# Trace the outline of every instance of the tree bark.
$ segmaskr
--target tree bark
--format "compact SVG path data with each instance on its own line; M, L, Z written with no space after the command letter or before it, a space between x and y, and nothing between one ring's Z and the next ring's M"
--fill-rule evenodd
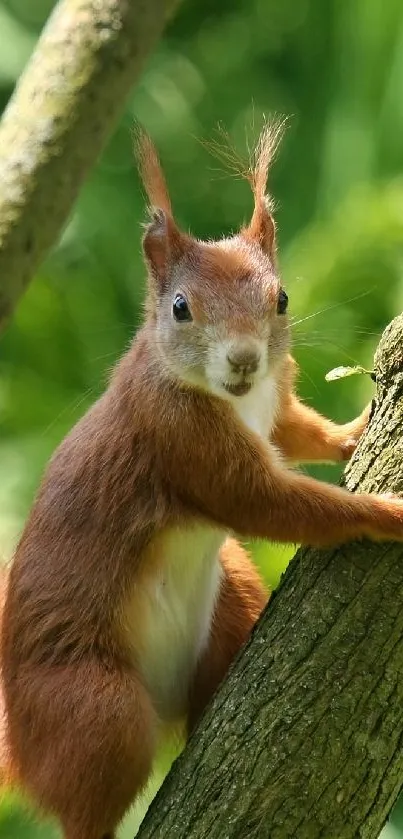
M0 328L5 323L38 264L56 239L72 207L82 182L104 146L129 91L141 72L146 58L160 35L167 17L178 0L62 0L52 14L4 115L0 129Z
M273 599L185 749L171 771L146 816L137 838L201 839L376 839L403 784L403 544L360 542L328 550L300 549L288 568ZM375 360L377 392L370 424L347 470L345 481L350 491L403 491L403 316L398 317L384 333Z

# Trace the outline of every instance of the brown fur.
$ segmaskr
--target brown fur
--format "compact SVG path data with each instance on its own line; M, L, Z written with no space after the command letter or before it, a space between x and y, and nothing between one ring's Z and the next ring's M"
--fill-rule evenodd
M149 273L149 299L146 323L115 370L106 392L67 436L51 460L19 544L10 573L2 625L1 654L6 716L7 746L14 776L42 806L60 818L66 839L113 839L117 824L149 775L158 727L158 710L142 675L140 664L144 630L142 616L150 597L163 596L168 573L166 551L173 533L200 533L207 541L221 531L282 541L324 544L363 536L403 538L403 502L397 499L353 494L288 470L279 460L276 445L289 460L341 459L349 454L365 420L338 427L301 404L293 392L294 365L289 353L288 316L276 314L280 282L274 263L274 223L262 193L272 146L268 128L260 144L267 144L267 155L259 152L255 182L255 210L251 226L233 238L216 243L201 243L181 233L173 220L169 198L156 153L148 140L143 146L142 168L149 199L162 205L145 233L144 247ZM207 640L185 685L189 728L193 727L266 602L262 584L242 549L229 540L220 549L221 583ZM249 428L223 394L233 383L220 354L223 346L240 338L255 348L264 346L279 403L271 443ZM172 298L178 290L186 295L195 319L178 327L172 320Z

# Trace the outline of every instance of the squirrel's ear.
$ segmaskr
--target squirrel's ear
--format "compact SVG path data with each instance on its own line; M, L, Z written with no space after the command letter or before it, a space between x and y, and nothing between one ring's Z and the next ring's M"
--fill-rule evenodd
M265 253L275 262L276 252L276 231L273 216L273 205L271 199L266 193L268 174L284 131L285 121L280 119L265 122L252 156L249 169L248 178L251 184L254 198L254 211L249 226L242 231L243 235L250 241L257 242Z
M251 221L248 227L243 229L242 234L247 240L258 243L264 252L274 261L276 253L276 229L275 224L271 210L271 203L269 198L265 196L256 201Z
M140 176L146 191L151 209L151 221L146 227L143 239L143 249L149 271L150 277L160 287L166 282L170 269L183 253L189 241L189 237L179 231L174 221L168 189L165 178L156 149L149 135L138 125L135 134L135 149Z
M164 210L159 208L152 211L152 220L146 227L143 239L143 249L150 275L157 283L161 287L165 284L171 268L182 255L186 247L187 237L179 231L171 215Z

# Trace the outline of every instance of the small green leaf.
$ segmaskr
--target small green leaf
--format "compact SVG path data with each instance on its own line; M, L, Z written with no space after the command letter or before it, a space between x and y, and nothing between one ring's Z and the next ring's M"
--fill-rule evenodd
M327 373L325 377L326 382L332 381L346 377L358 374L366 374L371 375L371 371L368 370L358 365L353 367L345 366L336 367Z

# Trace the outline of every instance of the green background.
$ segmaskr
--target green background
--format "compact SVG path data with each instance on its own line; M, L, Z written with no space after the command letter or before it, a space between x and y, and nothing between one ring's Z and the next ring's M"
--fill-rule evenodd
M403 309L402 252L403 230L403 8L401 0L187 0L182 7L147 66L108 147L86 185L59 244L40 269L0 343L0 555L9 559L45 464L55 446L104 386L107 373L140 323L145 276L140 253L140 224L144 217L144 201L133 163L130 135L134 116L145 124L158 145L168 178L178 223L200 237L216 237L237 228L251 213L251 199L245 183L224 174L196 138L210 138L218 121L224 122L239 148L245 148L245 126L251 136L263 113L290 114L290 125L270 182L277 204L281 268L293 318L295 353L302 367L300 389L307 400L337 420L347 420L359 411L373 393L369 377L358 377L327 384L323 376L332 367L357 363L370 367L380 332L391 318ZM49 0L3 0L0 4L0 107L4 106L30 54L53 3ZM3 797L0 804L0 839L47 839L58 836L57 830L34 819L14 797ZM275 586L292 549L259 545L253 550L267 580ZM403 837L403 817L397 808L381 837ZM147 796L122 828L121 838L131 839ZM160 757L150 796L170 761L168 752ZM337 468L322 467L315 472L328 480L338 480Z

